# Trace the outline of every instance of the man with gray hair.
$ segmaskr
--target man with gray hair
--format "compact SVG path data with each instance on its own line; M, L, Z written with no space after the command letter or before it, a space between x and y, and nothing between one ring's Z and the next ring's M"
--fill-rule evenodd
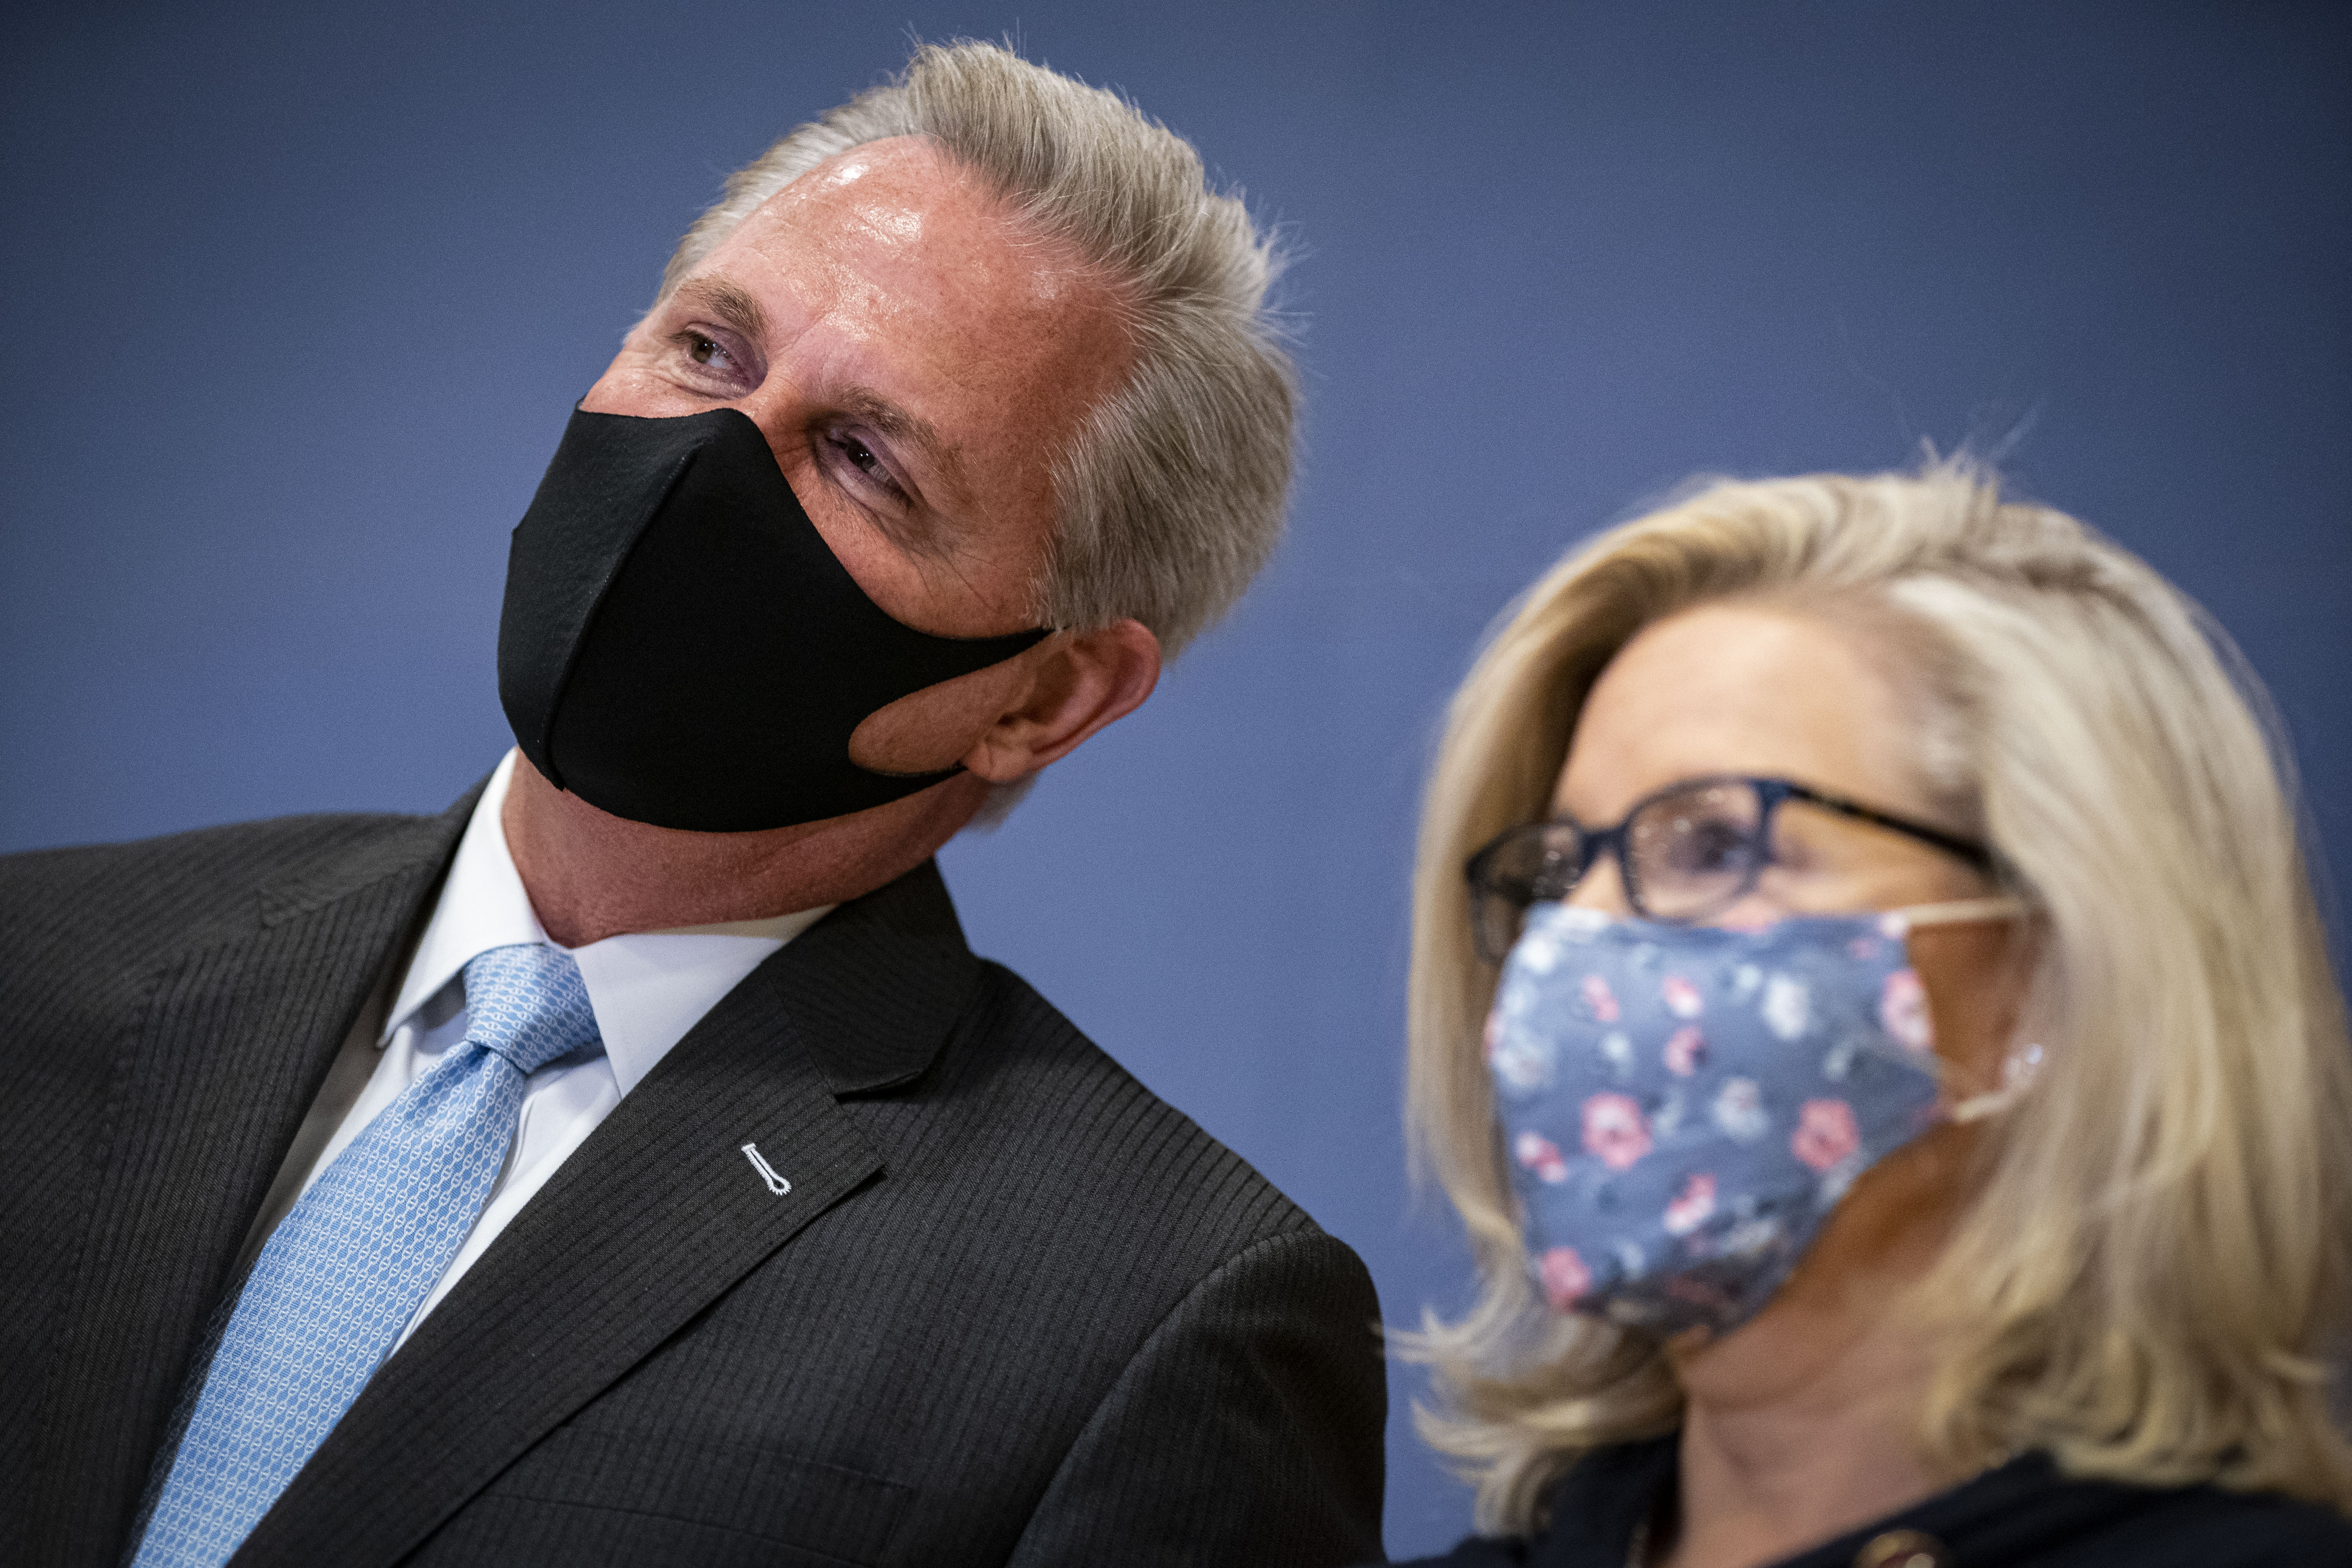
M798 129L736 176L671 258L656 301L578 407L511 546L498 669L518 748L444 817L307 817L0 860L0 1178L12 1198L0 1223L0 1461L15 1482L0 1563L192 1564L1345 1563L1378 1555L1384 1395L1370 1282L1352 1253L964 942L931 856L947 838L1150 695L1161 663L1237 598L1276 538L1291 461L1294 383L1265 314L1272 256L1238 202L1209 192L1193 150L1127 104L983 44L920 48L901 77Z

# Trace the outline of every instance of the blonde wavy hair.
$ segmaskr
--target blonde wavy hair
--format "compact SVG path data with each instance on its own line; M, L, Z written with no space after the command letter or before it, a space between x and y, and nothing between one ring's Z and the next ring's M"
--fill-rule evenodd
M1479 1041L1498 973L1474 950L1463 863L1495 833L1545 814L1584 699L1604 665L1641 628L1693 605L1740 596L1853 613L1913 689L1931 769L1990 841L2045 928L2020 1029L2047 1048L2034 1088L1989 1128L1965 1215L1913 1303L1935 1361L1917 1434L1923 1458L1957 1479L2029 1448L2049 1451L2066 1472L2158 1486L2205 1481L2352 1506L2352 1452L2328 1415L2330 1358L2341 1352L2352 1251L2352 1048L2303 858L2289 763L2258 684L2215 623L2142 562L2062 512L2002 499L1993 478L1964 459L1911 473L1711 482L1570 552L1508 612L1454 700L1423 812L1414 898L1407 1117L1417 1171L1434 1174L1465 1220L1484 1289L1466 1316L1397 1337L1402 1354L1430 1363L1441 1408L1416 1412L1424 1436L1475 1481L1483 1532L1528 1532L1548 1484L1588 1448L1673 1429L1682 1395L1656 1340L1597 1320L1552 1314L1530 1286Z

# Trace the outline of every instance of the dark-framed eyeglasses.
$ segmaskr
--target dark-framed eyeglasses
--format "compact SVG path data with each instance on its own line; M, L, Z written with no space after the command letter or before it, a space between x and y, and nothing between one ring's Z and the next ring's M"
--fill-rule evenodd
M1511 827L1478 850L1466 864L1474 932L1481 957L1499 964L1517 939L1528 910L1535 903L1566 900L1603 854L1615 856L1629 904L1642 918L1675 923L1696 923L1721 912L1751 891L1772 858L1772 819L1782 803L1793 800L1913 837L1990 873L1996 864L1990 848L1980 843L1782 778L1716 775L1679 782L1642 799L1612 827L1589 828L1566 816Z

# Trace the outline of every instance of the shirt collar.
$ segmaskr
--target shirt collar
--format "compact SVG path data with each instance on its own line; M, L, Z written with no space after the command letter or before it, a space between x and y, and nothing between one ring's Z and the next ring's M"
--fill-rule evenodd
M473 810L432 915L385 1023L380 1045L456 976L475 955L499 946L548 942L514 868L500 824L500 812L520 752L510 750L491 775Z
M579 965L616 1084L625 1097L709 1010L765 959L830 910L830 905L772 918L614 936L568 952ZM501 945L548 942L509 853L500 814L519 753L511 749L491 776L472 813L436 907L390 1013L379 1045L461 972L473 956Z

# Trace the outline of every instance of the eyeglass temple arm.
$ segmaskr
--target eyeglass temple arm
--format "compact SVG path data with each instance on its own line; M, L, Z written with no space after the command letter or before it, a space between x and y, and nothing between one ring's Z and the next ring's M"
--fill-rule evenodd
M1783 786L1788 797L1798 799L1849 817L1895 831L1942 849L1988 872L1994 868L1994 858L1990 848L1979 842L1790 782Z

